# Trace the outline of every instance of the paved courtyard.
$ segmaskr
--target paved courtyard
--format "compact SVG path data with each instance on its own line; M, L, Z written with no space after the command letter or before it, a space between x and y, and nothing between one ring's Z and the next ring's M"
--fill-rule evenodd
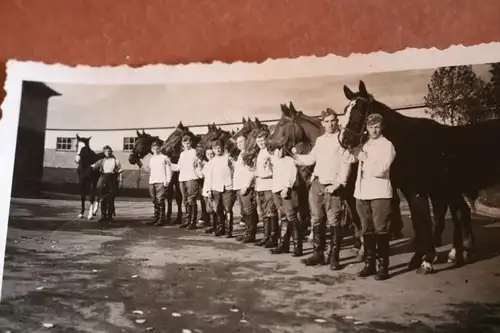
M340 272L330 271L328 267L304 267L299 260L288 255L271 255L267 250L251 245L238 244L234 239L217 238L198 231L188 231L170 227L148 227L140 221L150 214L150 202L143 200L121 198L117 205L117 220L111 228L101 231L96 221L76 220L79 203L72 199L12 199L0 314L0 332L186 332L297 332L320 333L345 332L494 332L494 327L500 327L500 220L487 217L473 216L479 252L473 264L452 270L445 261L449 244L439 248L440 261L433 276L419 276L405 268L412 253L407 239L393 242L391 261L391 279L380 282L367 278L357 278L355 274L363 265L354 261L354 251L347 246L341 253L347 266ZM405 218L405 235L410 238L412 234L407 207L402 207ZM450 244L452 227L448 219L445 242ZM311 244L306 242L307 253L311 251Z

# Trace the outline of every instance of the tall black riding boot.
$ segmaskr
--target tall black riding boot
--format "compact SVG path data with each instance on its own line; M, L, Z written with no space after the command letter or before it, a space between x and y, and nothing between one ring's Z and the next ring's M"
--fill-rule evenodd
M293 248L293 252L292 256L295 257L299 257L303 255L303 232L302 226L300 220L296 219L295 223L292 223L292 230Z
M197 204L195 202L194 204L190 206L191 219L189 225L185 228L188 230L193 230L197 228L197 224L198 220L197 216L198 214Z
M258 216L256 211L255 210L252 214L248 215L247 219L246 220L248 233L243 241L243 243L254 243L256 239L256 235L258 219Z
M217 230L215 234L216 237L222 236L226 234L226 221L225 223L226 218L225 214L219 208L219 210L217 213L217 218L218 216L217 223L218 225Z
M270 237L269 239L264 245L265 248L274 248L278 246L279 242L280 232L280 227L279 218L278 216L274 216L269 219L270 221Z
M324 255L325 245L326 232L324 224L320 224L313 227L313 254L309 257L301 260L302 263L307 266L324 265L325 263L325 259Z
M185 206L187 217L187 219L178 227L181 228L187 228L187 227L191 222L192 216L192 212L190 207L191 207L190 205L186 204Z
M289 253L290 251L290 240L292 236L292 232L293 226L292 228L292 223L286 220L282 221L282 223L286 223L286 230L278 247L271 249L271 254L276 254Z
M377 273L375 277L376 280L384 280L388 278L389 274L389 241L390 235L387 233L375 234L375 238L376 236L377 249L376 251L378 255L378 269Z
M107 202L103 200L101 203L101 217L99 221L100 222L107 222L108 220L108 206Z
M232 212L228 212L225 214L226 218L226 223L225 221L227 232L226 237L228 238L232 238L233 236L233 231L234 221L233 214Z
M329 261L331 270L341 270L340 259L340 254L342 235L342 228L339 224L338 226L334 226L330 227L331 232L330 237L330 250Z
M264 217L263 222L264 226L264 238L257 242L256 245L259 246L263 246L267 243L270 238L271 232L270 227L271 229L271 223L269 218L268 217Z
M236 239L236 241L243 242L243 241L247 236L249 232L248 224L250 224L246 221L248 221L248 217L244 215L241 218L241 222L243 222L245 224L244 231L243 235L238 236L234 239Z
M208 227L204 232L208 234L213 233L216 231L217 223L217 217L215 213L213 212L209 212L211 213L207 213L208 217L209 226Z
M159 218L157 223L154 225L161 226L165 225L166 221L165 214L165 203L164 201L160 201L158 205L159 214Z
M365 266L358 274L359 277L366 277L372 275L376 273L376 245L374 235L373 233L364 234L364 238Z

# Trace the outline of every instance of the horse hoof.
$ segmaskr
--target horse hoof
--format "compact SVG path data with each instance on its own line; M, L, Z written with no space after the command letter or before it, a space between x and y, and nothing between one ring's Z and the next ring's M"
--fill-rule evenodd
M83 214L79 214L78 217L79 218L81 219L85 217L84 216Z
M421 265L417 270L416 273L420 275L429 275L433 273L433 267L431 263L424 261Z

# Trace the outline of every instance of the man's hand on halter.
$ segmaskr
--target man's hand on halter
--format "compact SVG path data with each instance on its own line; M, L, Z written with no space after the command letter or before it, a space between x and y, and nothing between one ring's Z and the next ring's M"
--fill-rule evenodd
M297 151L296 147L292 147L291 149L291 153L294 155L298 154L297 153Z

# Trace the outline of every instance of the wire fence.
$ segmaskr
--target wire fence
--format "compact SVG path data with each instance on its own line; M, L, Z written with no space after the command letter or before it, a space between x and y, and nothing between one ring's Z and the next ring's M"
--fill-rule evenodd
M178 126L162 126L160 127L146 127L124 128L103 128L95 129L61 128L47 128L46 131L61 131L68 132L66 131L87 132L103 132L124 131L147 130L173 130ZM412 110L427 108L425 104L418 104L416 105L411 105L394 108L392 109L397 111ZM216 126L235 126L242 125L242 121L236 122L215 123ZM274 123L279 121L279 117L275 119L264 119L266 120L258 119L263 123ZM206 127L208 124L199 124L189 125L183 124L187 127L192 128L197 128ZM317 115L318 116L311 116L314 118L318 118L321 116Z

